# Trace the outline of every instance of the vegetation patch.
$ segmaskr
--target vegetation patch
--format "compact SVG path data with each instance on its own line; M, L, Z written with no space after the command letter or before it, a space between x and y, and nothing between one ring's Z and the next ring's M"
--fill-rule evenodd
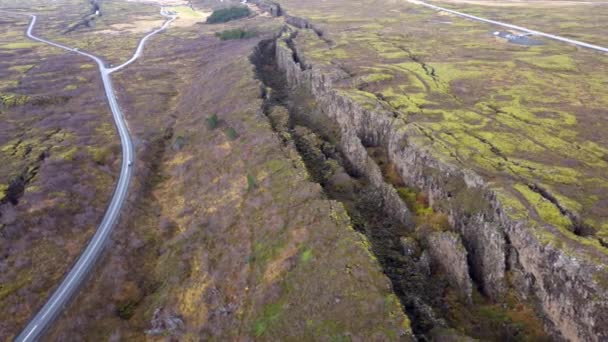
M251 13L248 7L242 6L235 6L233 7L225 8L214 11L207 19L206 22L210 24L221 23L239 19L241 18L248 17Z
M248 191L251 191L257 188L258 187L257 182L255 178L252 174L248 174L247 177Z
M112 153L112 149L109 147L94 147L90 146L86 148L92 156L94 162L98 164L99 165L106 165L107 162Z
M238 29L234 29L226 30L220 32L216 32L216 34L215 34L219 39L223 40L227 40L246 39L251 38L257 36L257 32L253 30L246 30L239 28Z
M543 329L542 324L534 310L531 306L516 295L512 289L506 295L503 303L491 303L484 299L478 291L473 291L473 300L475 305L468 307L463 307L455 303L450 313L450 319L457 323L468 333L474 333L482 340L492 340L501 341L505 340L522 341L550 341ZM456 301L453 293L449 293L447 297L450 302ZM470 320L466 317L475 317L475 320Z
M205 15L203 13L199 12L188 6L178 6L174 7L169 7L167 10L172 11L177 13L179 17L194 18L201 18Z
M187 144L187 140L184 136L178 135L174 138L172 145L173 150L177 151L181 151L186 144Z
M2 300L6 297L14 293L24 286L31 282L32 278L31 274L25 274L12 283L4 283L0 284L0 300Z
M40 44L36 42L31 42L27 41L29 42L17 42L0 45L0 49L22 49L31 48L36 46Z
M310 248L306 248L301 254L300 257L300 261L304 263L308 262L313 258L313 254L311 249Z
M253 332L256 337L259 337L264 335L274 322L278 321L280 317L283 310L283 305L280 303L273 303L267 305L263 308L261 317L255 321L253 328Z
M571 220L561 213L559 209L552 203L536 192L532 191L527 185L522 184L518 184L514 186L516 190L518 190L532 206L536 211L542 220L555 226L556 227L570 230L572 226Z
M18 65L10 67L9 70L13 70L19 73L25 73L35 67L35 65L31 64L27 64L29 65Z
M116 309L116 313L121 319L126 320L130 319L133 315L137 307L137 303L133 301L127 301L125 302L120 304Z
M524 57L519 59L520 60L533 65L539 68L549 71L576 71L577 69L576 65L573 59L569 55L559 54L561 55Z
M233 127L229 127L224 130L224 134L228 137L229 140L234 140L238 139L239 136L235 129Z
M0 93L0 107L10 107L24 105L32 98L30 96L18 94L8 93Z
M214 114L209 117L205 119L205 121L207 129L212 130L213 130L218 127L219 121L217 114Z
M72 91L78 89L78 86L73 84L69 84L64 87L64 90L68 91Z

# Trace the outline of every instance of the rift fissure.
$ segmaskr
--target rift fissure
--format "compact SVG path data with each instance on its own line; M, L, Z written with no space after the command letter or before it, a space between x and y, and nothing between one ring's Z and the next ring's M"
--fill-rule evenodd
M425 216L419 223L421 228L417 229L413 219L406 221L398 219L388 210L386 190L378 187L369 177L352 165L340 146L342 130L324 111L316 102L313 95L303 87L289 87L285 76L276 63L276 40L261 41L251 60L264 87L261 95L265 98L263 109L273 128L285 143L294 145L302 158L312 179L322 186L327 197L342 203L346 209L354 228L366 236L370 243L372 251L392 284L393 290L400 300L407 315L411 318L413 332L420 341L432 340L446 333L451 336L460 335L453 327L456 321L453 316L458 312L464 315L478 315L470 305L471 298L461 294L450 277L432 262L428 244L456 237L454 241L458 244L459 238L451 232L447 219L438 221L433 217L442 217L440 213ZM358 138L382 171L383 184L394 191L404 181L392 179L387 170L391 168L381 134L362 134ZM490 322L483 322L475 329L481 329L480 337L498 340L513 334L514 325L506 324L497 330ZM421 210L432 211L423 195L419 195L426 208ZM471 279L466 270L463 279ZM493 306L493 310L502 310Z
M371 248L391 281L395 292L404 304L407 314L413 318L413 330L422 340L434 328L439 326L444 327L447 323L435 315L429 303L437 299L446 286L445 282L430 282L425 275L421 273L413 260L407 258L402 254L399 239L409 229L400 222L393 220L384 211L383 198L365 176L359 174L352 168L335 143L339 138L339 128L314 105L311 95L303 89L288 89L284 76L277 68L274 56L275 40L269 40L261 42L256 52L252 57L252 62L256 65L258 76L267 88L262 94L265 94L264 111L269 118L274 129L283 137L287 133L291 140L285 143L293 143L301 156L313 180L321 184L328 198L340 201L346 208L354 228L367 236L371 244ZM286 119L276 117L277 108L284 108L284 115L290 116Z
M397 120L382 106L382 102L365 97L349 88L353 75L344 64L334 60L329 64L317 63L300 50L300 44L316 39L314 35L300 35L287 44L292 32L298 31L297 27L286 25L278 36L265 64L273 63L287 81L287 86L305 89L327 117L339 123L340 137L337 146L352 169L351 173L370 182L380 193L384 205L382 209L397 222L405 222L413 216L404 206L393 186L384 179L377 164L372 161L362 142L375 142L386 150L387 158L395 167L395 172L407 183L427 196L430 204L429 210L438 210L448 215L451 229L424 238L419 241L431 245L435 264L449 260L460 267L448 267L449 284L469 290L469 282L475 284L472 292L467 293L473 305L459 306L449 304L438 308L450 324L474 337L486 340L500 340L518 338L537 340L571 338L593 340L593 336L603 335L601 314L606 306L606 301L588 301L589 297L607 291L602 281L595 278L598 263L596 259L575 258L564 244L577 243L572 241L546 242L550 239L560 239L551 233L551 227L536 227L534 218L529 220L513 214L507 197L461 161L457 154L451 153L457 164L445 163L416 142L424 135L433 142L433 136L413 122ZM314 130L299 129L299 137L281 133L285 141L301 137L314 137ZM251 0L263 7L280 7L275 3L265 0ZM293 59L293 53L299 53L298 60L306 60L306 68ZM417 320L408 306L404 305L413 322ZM430 336L419 332L423 329L413 326L418 336ZM351 214L351 221L356 222L358 218ZM434 144L442 144L441 140L435 140ZM406 246L408 241L400 241Z

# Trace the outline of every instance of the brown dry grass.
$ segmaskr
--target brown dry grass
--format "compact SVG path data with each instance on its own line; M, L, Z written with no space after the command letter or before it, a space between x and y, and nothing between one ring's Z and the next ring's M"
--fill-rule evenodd
M111 116L105 104L100 80L96 69L87 67L88 61L74 55L66 55L59 50L40 45L19 45L9 48L4 45L0 47L0 95L6 102L0 105L0 204L0 285L0 340L10 339L43 303L49 293L74 261L99 223L112 192L120 161L120 151ZM7 17L0 25L5 44L29 42L22 36L28 21L24 19Z
M77 338L105 339L112 336L135 341L149 338L142 332L149 327L154 310L162 306L182 317L186 328L176 335L185 340L254 338L274 340L301 337L312 339L338 338L349 332L354 337L392 339L407 331L407 321L398 302L391 297L389 284L371 257L361 236L350 228L343 208L323 198L319 185L308 183L305 169L295 152L283 146L262 114L259 87L248 59L258 41L275 33L280 22L260 17L231 24L253 27L262 32L260 38L222 42L209 33L231 26L174 29L152 42L144 59L118 75L117 84L131 128L141 142L137 152L143 166L137 177L131 215L118 229L112 252L83 292L89 294L78 298L52 333L50 339ZM138 303L129 321L119 319L116 311L124 301ZM215 113L220 119L217 129L207 129L204 119ZM223 132L226 127L234 127L239 137L232 140ZM255 179L257 186L250 189L247 184L249 175ZM137 284L137 292L121 284ZM105 298L118 298L109 302Z

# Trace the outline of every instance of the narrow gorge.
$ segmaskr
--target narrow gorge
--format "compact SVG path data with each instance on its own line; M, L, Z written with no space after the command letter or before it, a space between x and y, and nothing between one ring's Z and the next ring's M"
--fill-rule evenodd
M476 338L499 340L514 336L534 340L574 340L599 341L608 338L608 291L605 278L606 255L601 253L587 254L573 252L570 246L558 247L542 238L543 232L526 219L513 214L508 204L481 176L461 165L451 165L433 154L428 142L433 138L414 122L406 122L376 98L369 98L348 87L351 83L349 72L338 65L317 64L299 47L298 38L303 32L307 39L317 39L331 49L331 41L323 36L323 32L304 19L290 16L279 5L262 1L254 1L273 15L286 16L286 25L274 40L263 41L251 59L264 85L265 112L284 144L294 144L305 162L313 180L321 184L329 198L340 201L348 211L352 225L370 240L370 249L383 267L412 322L413 331L420 340L431 340L440 336L458 336L461 332ZM560 232L551 226L541 227L558 236Z

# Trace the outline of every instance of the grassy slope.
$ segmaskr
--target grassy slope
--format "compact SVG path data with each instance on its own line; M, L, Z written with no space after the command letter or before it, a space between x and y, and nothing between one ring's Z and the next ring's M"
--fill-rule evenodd
M122 72L117 83L128 105L126 112L132 128L142 143L138 152L146 168L138 177L139 194L129 224L119 229L113 252L84 292L98 294L79 298L52 336L59 339L86 333L88 337L105 338L114 334L130 340L142 340L156 309L162 307L180 316L186 325L178 334L183 340L255 338L262 340L292 339L341 340L350 335L354 338L394 340L409 329L409 324L387 280L369 253L364 238L349 227L347 215L342 207L325 199L318 186L308 181L305 168L294 150L281 145L260 109L259 87L248 59L259 39L222 42L213 35L213 30L246 26L264 32L275 31L279 25L262 17L228 25L173 30L152 42L144 60ZM219 125L214 131L206 128L206 117L218 115ZM127 307L133 302L132 315L127 321L116 314ZM97 320L73 320L86 312Z

